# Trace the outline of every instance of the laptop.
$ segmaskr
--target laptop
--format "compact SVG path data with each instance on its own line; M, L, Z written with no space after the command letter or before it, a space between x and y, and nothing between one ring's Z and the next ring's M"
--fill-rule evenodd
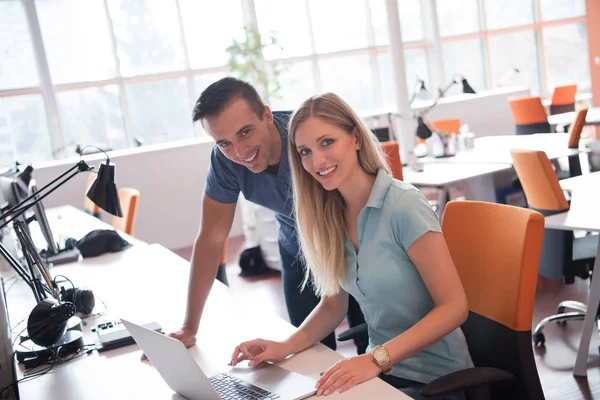
M185 346L178 340L126 320L121 319L123 324L165 381L174 392L190 400L244 400L248 399L289 400L297 400L306 398L316 393L315 385L316 381L296 373L291 372L271 364L266 363L250 368L234 368L227 372L208 378Z

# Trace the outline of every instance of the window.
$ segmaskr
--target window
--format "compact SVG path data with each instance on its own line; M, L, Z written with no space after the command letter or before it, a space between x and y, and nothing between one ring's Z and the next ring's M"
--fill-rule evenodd
M443 51L445 74L444 88L454 78L460 79L462 77L466 78L473 89L478 92L486 89L486 82L483 57L482 43L481 39L467 39L469 40L452 41L443 44ZM449 95L461 93L462 89L460 83L452 87L446 94Z
M367 22L365 16L365 4L364 0L329 0L325 1L317 0L310 0L309 3L314 36L317 53L326 53L367 47Z
M53 84L91 81L107 79L116 77L116 71L106 16L102 0L87 1L67 0L39 1L35 3Z
M403 42L407 42L420 41L424 39L423 20L421 2L412 0L398 0L398 7L402 38ZM385 4L385 0L369 0L370 11L371 15L371 21L374 30L375 44L379 46L389 45L389 37L387 19L387 14Z
M479 13L479 8L476 0L442 0L436 1L440 35L444 37L472 33L480 30Z
M228 58L226 49L232 42L234 38L240 40L243 36L243 20L242 15L241 0L221 0L217 1L203 0L179 0L190 64L193 69L213 67L226 65Z
M534 31L529 30L525 31L519 31L507 34L490 35L488 39L489 43L491 74L494 86L501 86L505 87L514 86L520 86L531 88L532 95L540 95L539 76L539 68L536 44L536 36ZM514 71L515 68L519 70L518 73Z
M333 92L340 96L352 107L359 110L375 108L374 87L372 79L372 71L370 63L370 57L366 54L361 55L353 55L341 57L329 57L319 60L319 64L321 72L322 92Z
M143 75L182 70L184 66L184 58L181 37L181 31L178 21L177 10L174 0L153 1L149 0L108 0L110 12L117 44L117 51L120 62L120 68L123 76Z
M586 12L585 0L540 0L541 16L543 21L547 21L585 16Z
M301 62L296 62L286 65L286 69L281 78L281 82L282 88L280 93L281 97L272 99L270 103L273 110L292 110L298 108L304 100L315 94L315 85L313 67L312 61L303 61Z
M20 1L16 0L12 1L0 1L0 89L10 89L39 86L39 82L33 47L30 36L25 12Z
M428 63L426 49L413 49L404 51L406 82L409 99L413 96L415 90L418 90L417 79L421 79L425 81L425 86L431 97L435 97L434 88L430 86ZM381 89L384 106L392 106L396 103L393 74L391 62L391 58L389 52L378 54L379 74Z
M567 84L577 83L578 87L578 91L590 91L591 87L587 37L587 29L585 24L569 24L567 25L550 26L543 29L543 38L546 60L548 91L551 93L554 87Z
M305 1L258 0L255 0L258 24L262 36L267 38L273 33L283 50L269 50L264 52L265 59L272 60L278 58L285 58L309 55L311 51L309 28L306 5Z
M194 131L191 119L191 108L185 78L180 78L147 83L126 85L129 112L131 117L131 122L133 137L140 137L148 144L159 143L190 138L194 136Z
M70 148L74 148L76 144L84 145L94 145L106 150L126 147L123 119L121 109L119 92L116 84L102 87L94 87L83 89L58 92L56 96L59 109L61 127L65 138L65 145Z
M0 162L4 165L12 164L15 160L23 164L48 160L53 157L43 100L40 95L25 95L0 98L0 140L2 144L0 152Z
M533 0L505 0L501 1L495 0L486 0L485 3L486 25L487 29L499 29L525 25L534 23L533 4Z

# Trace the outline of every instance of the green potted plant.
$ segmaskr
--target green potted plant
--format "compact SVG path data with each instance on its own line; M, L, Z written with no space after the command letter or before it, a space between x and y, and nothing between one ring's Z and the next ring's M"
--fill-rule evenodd
M249 82L255 86L263 99L267 104L274 99L280 97L281 87L280 78L286 69L283 64L275 62L266 62L264 59L264 50L273 48L282 49L273 33L264 41L256 25L248 25L244 27L244 40L240 41L234 39L231 44L226 50L229 55L228 65L233 75Z

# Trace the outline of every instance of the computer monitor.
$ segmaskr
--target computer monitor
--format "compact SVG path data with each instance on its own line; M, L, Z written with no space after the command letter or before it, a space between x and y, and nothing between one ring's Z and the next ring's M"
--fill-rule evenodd
M2 197L2 201L0 203L2 206L2 211L0 211L0 215L2 214L10 208L14 207L28 196L28 189L23 187L20 181L15 178L17 177L4 176L0 176L0 193ZM25 214L17 218L26 224L27 218Z

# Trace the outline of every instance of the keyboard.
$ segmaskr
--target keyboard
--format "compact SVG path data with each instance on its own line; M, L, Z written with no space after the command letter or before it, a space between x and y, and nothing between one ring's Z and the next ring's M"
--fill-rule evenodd
M280 396L232 376L224 373L210 378L211 383L223 400L261 400L266 399L271 400L278 399Z

